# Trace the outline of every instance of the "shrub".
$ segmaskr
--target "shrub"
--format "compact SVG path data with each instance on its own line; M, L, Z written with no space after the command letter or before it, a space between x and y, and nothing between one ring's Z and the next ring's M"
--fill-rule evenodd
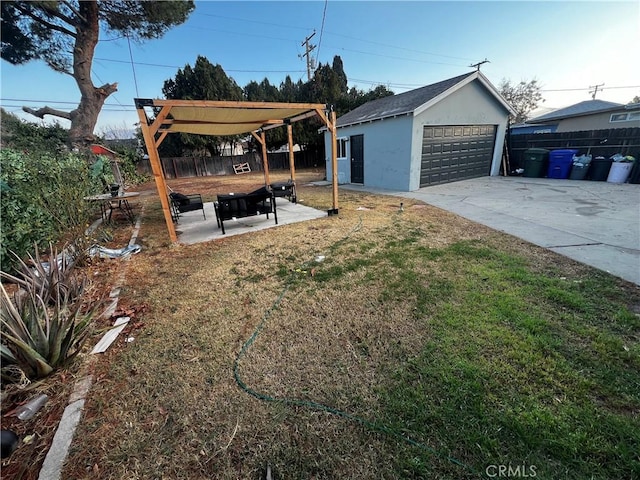
M86 160L76 155L67 153L59 154L18 152L10 149L2 149L0 153L0 214L2 221L2 227L0 231L0 261L5 271L11 270L15 263L9 252L13 250L19 257L24 257L33 244L43 247L50 243L58 243L65 239L75 238L83 235L90 215L89 205L82 199L89 194L100 191L100 187L93 186L90 178Z

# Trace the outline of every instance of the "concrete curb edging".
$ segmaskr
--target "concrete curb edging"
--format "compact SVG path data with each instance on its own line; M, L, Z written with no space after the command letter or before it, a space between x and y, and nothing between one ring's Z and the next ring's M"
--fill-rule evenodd
M51 480L60 478L63 465L66 458L77 426L80 421L85 402L86 395L93 381L93 377L90 375L76 382L74 390L70 397L69 402L64 411L50 447L39 474L39 480Z
M81 419L86 397L93 382L92 375L88 375L77 381L58 425L57 429L38 476L38 480L60 480L63 468L77 427ZM110 317L116 310L122 285L125 279L124 271L118 275L109 295L110 305L103 314ZM141 210L133 230L129 245L133 245L136 241L139 233L143 211Z

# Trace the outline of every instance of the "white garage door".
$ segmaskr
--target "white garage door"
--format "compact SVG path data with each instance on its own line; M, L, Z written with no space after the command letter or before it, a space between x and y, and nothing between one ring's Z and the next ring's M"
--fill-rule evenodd
M464 126L425 126L423 132L420 187L489 175L494 151L496 127L495 125L468 125Z

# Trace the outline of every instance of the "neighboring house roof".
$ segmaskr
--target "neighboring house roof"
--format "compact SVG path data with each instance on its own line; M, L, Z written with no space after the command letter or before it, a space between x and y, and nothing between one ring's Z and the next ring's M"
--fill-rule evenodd
M513 135L535 133L554 133L557 129L557 124L550 123L548 124L534 124L523 123L510 126L510 133Z
M514 113L512 108L483 74L478 71L465 74L403 93L382 98L368 102L340 117L337 121L339 127L404 115L420 113L465 85L475 80L479 81L492 93L508 112Z
M115 157L118 155L115 151L111 150L106 147L102 145L94 144L91 145L91 150L93 154L100 155L105 155L113 157Z
M564 108L558 109L543 115L530 119L525 123L536 123L559 120L569 118L615 110L625 107L623 106L625 105L617 103L600 100L588 100Z

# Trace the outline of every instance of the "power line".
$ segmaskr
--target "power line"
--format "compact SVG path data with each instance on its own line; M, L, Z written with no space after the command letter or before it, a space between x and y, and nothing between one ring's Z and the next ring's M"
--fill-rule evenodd
M96 70L92 69L92 75L93 75L97 78L100 83L105 84L108 82L104 82L95 71ZM124 106L117 97L115 93L115 92L110 95L119 105Z
M132 69L134 82L136 93L136 98L139 98L138 84L137 81L135 68L134 63L131 46L129 37L127 36L128 47L130 56L130 60Z
M404 47L371 40L364 39L330 31L326 31L327 34L371 44L421 54L466 61L472 61L472 58L455 56L430 52ZM283 28L296 29L308 31L311 28L305 27L301 27L247 19L197 12L200 15L240 21L268 25ZM327 3L327 1L325 0L325 4L322 21L324 26ZM194 28L200 28L209 30L218 31L217 29L211 29L204 27L191 27ZM321 31L320 42L322 39L322 29ZM240 34L237 32L228 32L231 33ZM279 40L283 40L285 39L277 38ZM264 37L268 39L272 37Z
M111 107L102 108L101 111L112 112L135 112L135 109L132 105L132 109L120 108L109 108ZM19 111L23 110L21 105L6 104L0 104L0 107L5 108L13 108L17 109L14 111Z
M369 40L359 38L333 32L327 31L327 34L333 35L358 41L375 45L387 47L405 51L427 55L436 56L445 58L449 58L459 60L472 61L473 59L465 57L460 57L430 52L423 51L410 48L397 46L380 42Z
M299 73L304 71L302 70L281 70L259 69L255 70L245 69L223 69L227 72L254 73ZM134 62L135 65L144 66L163 68L180 69L185 67L183 66L170 65L164 64L160 64L141 62ZM99 57L94 57L94 60L98 60L103 61L116 63L129 64L131 61L123 60L111 59Z
M408 84L404 83L386 82L376 81L370 80L360 79L349 77L349 80L354 82L375 85L386 85L401 88L416 88L424 86L424 84Z
M35 103L55 105L77 105L79 101L73 101L36 99L14 98L0 98L0 102L16 102ZM375 85L387 85L400 88L411 88L425 86L422 84L399 83L384 81L376 81L349 77L349 81ZM135 104L122 104L115 96L111 95L119 104L104 103L104 107L123 107L120 111L129 111L122 109L130 108L135 109ZM547 89L542 89L541 92L583 91L588 90L593 87L583 87L581 88ZM633 85L631 86L615 86L607 87L607 89L627 89L640 88L640 85ZM12 108L21 108L21 105L2 105L3 107ZM303 73L305 71L296 71ZM97 75L98 80L102 82Z
M274 26L281 28L287 28L308 31L310 28L279 24L275 23L248 19L241 19L243 18L225 16L214 14L203 13L196 10L196 14L204 16L220 18L230 20L234 20L251 23Z
M343 47L329 46L330 48L362 54L380 57L393 59L407 61L422 63L433 64L461 67L467 67L466 65L454 64L452 63L438 62L426 60L413 59L388 55L357 50L345 48Z
M319 64L319 58L320 48L322 41L323 34L327 8L328 0L325 0L321 25L320 35L319 37L318 48L316 54L316 64Z
M263 35L254 34L236 31L231 31L212 28L201 27L191 26L186 26L183 28L188 28L200 30L211 31L234 35L240 35L244 37L251 37L264 38L292 43L296 41L296 40L278 37L274 37Z
M45 100L35 100L15 98L0 98L0 102L14 102L37 103L44 103L52 105L78 105L79 101L67 101ZM106 103L103 105L108 106L115 106L136 108L134 104L123 104L116 99L118 105Z
M590 90L595 87L592 86L588 86L590 87L577 88L555 89L545 89L539 90L542 92L551 92L574 91L581 91ZM607 89L627 89L640 88L640 84L635 86L621 86L607 87ZM597 85L599 86L597 87L601 86L603 85Z

